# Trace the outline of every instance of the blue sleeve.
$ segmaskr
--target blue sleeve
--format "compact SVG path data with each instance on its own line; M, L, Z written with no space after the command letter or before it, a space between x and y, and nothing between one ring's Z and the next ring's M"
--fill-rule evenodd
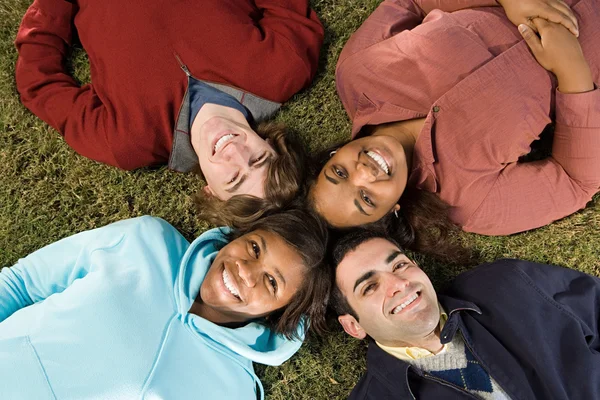
M0 323L18 310L43 300L53 294L62 292L77 279L85 277L92 269L94 264L92 261L94 250L116 246L122 239L127 226L131 224L131 220L115 223L101 228L83 232L61 240L45 247L20 260L14 266L0 270Z

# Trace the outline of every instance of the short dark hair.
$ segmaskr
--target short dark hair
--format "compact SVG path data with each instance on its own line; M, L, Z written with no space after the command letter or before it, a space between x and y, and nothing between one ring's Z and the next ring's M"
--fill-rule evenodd
M289 245L295 249L302 258L305 269L302 285L292 298L290 303L265 317L263 322L275 332L282 334L289 338L297 338L297 329L303 318L308 318L304 326L306 334L309 329L319 335L326 331L326 317L327 305L332 285L332 270L325 265L325 257L327 248L328 232L325 224L314 212L300 208L295 208L278 213L272 214L246 225L242 228L232 230L229 236L229 240L234 240L244 235L257 230L264 230L279 236Z
M338 315L343 315L347 314L352 315L358 322L359 318L358 315L348 302L347 298L341 291L336 283L336 276L337 268L349 252L353 251L362 244L368 241L381 238L390 242L402 250L402 248L397 241L389 237L382 232L359 228L350 230L336 238L331 246L329 263L334 272L333 275L334 284L332 290L329 305L334 312Z
M250 195L236 195L225 201L220 200L215 196L207 194L201 189L194 195L193 200L200 218L218 226L223 225L235 227L241 227L271 213L276 212L288 206L297 195L304 181L306 173L306 151L296 136L289 133L284 124L271 122L266 122L258 125L255 129L256 133L272 146L277 156L269 164L264 185L265 199Z

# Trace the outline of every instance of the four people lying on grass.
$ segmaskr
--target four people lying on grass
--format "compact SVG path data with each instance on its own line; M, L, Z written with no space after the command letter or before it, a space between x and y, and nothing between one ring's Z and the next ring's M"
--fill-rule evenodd
M337 64L336 75L337 91L352 122L353 141L335 147L318 157L310 198L315 208L334 228L366 225L388 232L406 246L416 239L416 249L443 253L444 248L423 237L432 232L447 232L456 224L467 231L490 235L505 235L540 227L583 208L600 187L600 92L593 82L600 82L600 4L598 0L567 1L571 10L562 1L500 0L505 9L490 7L453 11L461 6L496 2L384 0L345 45ZM550 124L554 131L551 157L522 163L520 158L530 152L530 146ZM540 18L526 19L540 14L519 14L520 7L534 3L549 3L569 17L564 26ZM578 22L578 38L567 29L573 15Z
M279 366L298 350L307 329L322 330L330 283L330 270L322 265L327 235L324 224L310 213L296 210L265 217L245 230L226 231L215 229L206 232L190 244L169 224L157 218L144 217L123 221L72 236L36 251L0 273L0 398L9 400L96 399L257 399L257 390L263 399L262 387L253 370L252 362Z
M595 399L600 398L600 279L575 270L517 260L501 260L477 267L457 277L444 296L438 296L425 272L405 255L397 243L380 234L367 231L357 231L341 239L335 246L332 253L335 281L331 303L344 330L357 339L370 338L367 359L367 371L350 395L350 399Z
M281 125L257 125L277 112L283 101L310 84L315 74L324 31L318 18L306 0L263 0L180 2L166 4L154 1L35 0L25 14L16 38L17 51L16 84L23 104L39 117L58 130L72 148L83 156L125 169L168 163L170 168L177 171L201 170L208 186L198 194L200 210L207 219L215 218L216 199L227 200L238 195L248 195L224 207L255 219L264 209L283 206L294 197L303 178L303 150ZM66 61L76 35L89 57L91 84L79 85L68 72ZM225 220L214 222L229 223L232 213L224 211Z
M25 16L17 37L17 85L25 106L59 130L73 149L90 158L127 169L164 162L179 172L200 167L208 184L198 198L202 217L237 227L207 231L191 244L164 221L145 216L70 237L42 249L0 272L0 398L72 399L94 397L191 398L203 393L215 398L255 398L264 394L251 362L278 366L297 351L307 329L323 331L325 308L333 282L332 304L345 331L356 338L370 337L367 373L352 393L351 398L595 398L599 396L598 332L600 280L580 272L514 260L497 261L457 277L447 296L438 298L426 274L404 255L398 243L441 256L452 256L452 244L443 240L454 227L485 234L508 234L542 226L584 207L600 186L600 93L595 85L599 78L600 3L596 0L544 0L501 0L505 11L493 6L495 2L385 0L345 46L337 66L337 88L358 138L319 157L308 200L332 228L369 227L340 239L332 253L336 279L323 262L328 237L324 223L310 212L296 209L274 214L297 195L304 169L302 151L280 125L254 125L273 114L288 97L311 81L324 31L306 1L211 2L201 5L117 4L35 0ZM90 58L92 83L80 87L63 68L74 27ZM526 163L522 158L551 123L554 137L551 157ZM573 378L588 373L585 383Z

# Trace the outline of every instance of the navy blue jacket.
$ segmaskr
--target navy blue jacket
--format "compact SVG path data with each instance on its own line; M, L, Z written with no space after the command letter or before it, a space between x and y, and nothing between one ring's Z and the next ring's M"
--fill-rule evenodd
M459 330L472 353L513 400L530 399L600 399L600 279L575 270L517 260L501 260L483 265L457 276L446 296L439 296L439 301L450 316L441 333L442 343L448 343ZM349 399L473 399L477 397L453 385L440 380L390 355L371 341L367 356L367 371L350 395Z

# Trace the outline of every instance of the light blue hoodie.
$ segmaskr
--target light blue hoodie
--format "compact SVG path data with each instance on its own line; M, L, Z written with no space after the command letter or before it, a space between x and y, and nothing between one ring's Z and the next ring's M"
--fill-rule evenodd
M157 218L143 217L116 223L69 237L39 250L0 272L0 400L89 399L115 400L128 399L256 399L256 390L263 399L262 385L253 370L252 361L269 365L280 365L297 351L302 342L287 340L255 322L236 329L221 327L188 312L216 253L227 242L224 235L218 228L204 233L190 245L171 225Z

